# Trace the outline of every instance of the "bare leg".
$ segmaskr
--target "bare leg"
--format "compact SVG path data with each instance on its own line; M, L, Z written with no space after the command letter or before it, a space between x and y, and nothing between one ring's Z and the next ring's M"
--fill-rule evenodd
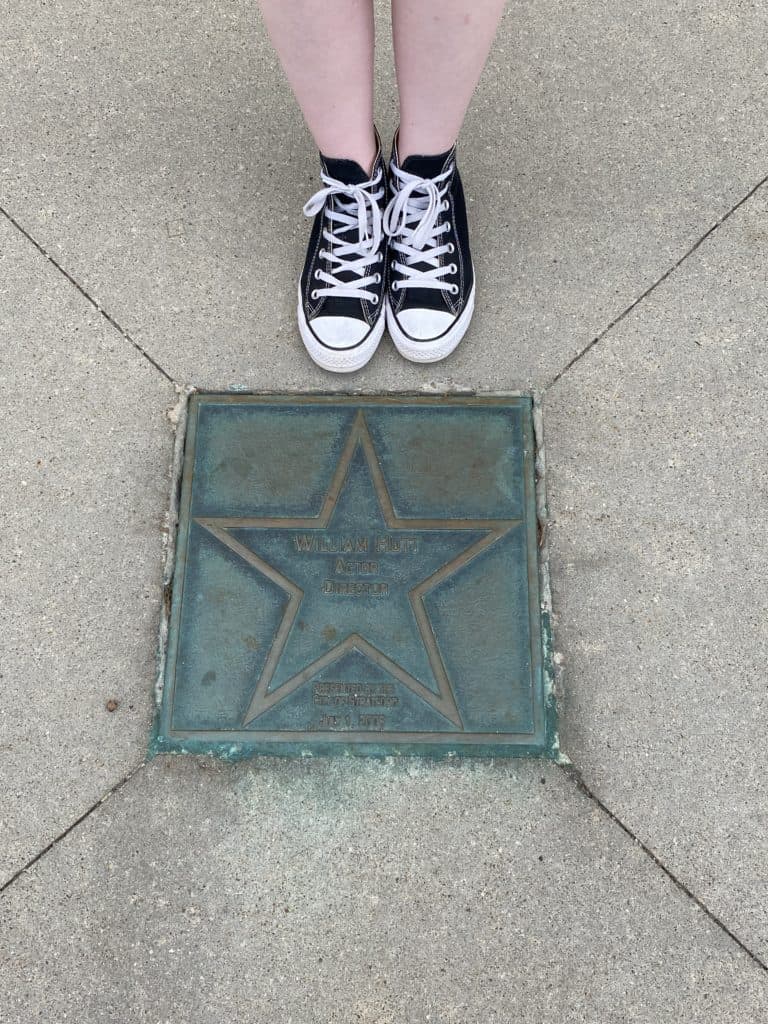
M484 66L505 6L505 0L392 0L393 41L400 102L400 127L398 137L398 153L401 161L413 154L439 154L451 148L458 136L468 106Z
M374 28L372 0L275 0L258 0L266 27L317 147L327 157L353 159L367 171L371 171L376 150L373 128L373 74Z

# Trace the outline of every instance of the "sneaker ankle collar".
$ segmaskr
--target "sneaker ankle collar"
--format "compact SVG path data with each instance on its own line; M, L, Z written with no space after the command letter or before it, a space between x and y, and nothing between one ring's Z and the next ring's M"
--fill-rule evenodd
M349 159L324 157L321 153L321 160L325 173L329 176L348 185L362 184L375 177L380 158L378 154L374 162L373 173L369 174L356 162Z
M358 163L352 159L327 157L321 151L320 158L323 169L326 174L345 184L361 184L375 177L382 159L382 144L378 130L374 124L374 135L376 143L376 151L372 170L370 174Z
M443 153L435 154L412 154L401 162L398 150L399 128L393 139L391 157L392 161L402 170L423 178L433 178L444 172L455 157L456 143Z
M446 170L450 164L452 158L453 150L449 150L444 153L435 155L424 155L420 154L407 157L403 163L398 165L402 171L427 179L435 178Z

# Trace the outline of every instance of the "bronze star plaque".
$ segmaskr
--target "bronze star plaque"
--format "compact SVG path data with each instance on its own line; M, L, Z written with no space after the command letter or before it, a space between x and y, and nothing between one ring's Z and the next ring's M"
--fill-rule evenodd
M374 398L193 395L190 404L163 694L153 742L154 751L209 752L232 758L258 753L473 754L555 756L555 725L540 610L531 400L526 398Z

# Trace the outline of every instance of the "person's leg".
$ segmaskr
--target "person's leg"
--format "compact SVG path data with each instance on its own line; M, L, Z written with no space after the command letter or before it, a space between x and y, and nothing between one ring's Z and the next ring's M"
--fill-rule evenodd
M386 196L385 173L378 137L373 125L373 63L374 29L372 0L259 0L264 21L321 157L322 188L304 205L304 213L314 219L298 289L297 317L300 335L311 358L323 368L346 373L362 368L373 355L384 332L384 276L386 240L381 227Z
M476 290L463 187L456 163L456 141L505 5L504 0L392 0L393 34L401 118L390 161L391 200L385 212L384 225L388 237L387 324L392 341L404 357L417 362L431 362L445 358L455 349L468 329L473 314Z
M374 29L372 0L290 0L259 0L264 23L319 151L327 157L352 159L370 173L376 153L376 144L373 131L373 73Z
M505 6L505 0L392 0L392 22L396 71L400 101L400 124L398 136L398 151L401 161L414 154L437 154L449 150L457 139L468 106L484 66Z

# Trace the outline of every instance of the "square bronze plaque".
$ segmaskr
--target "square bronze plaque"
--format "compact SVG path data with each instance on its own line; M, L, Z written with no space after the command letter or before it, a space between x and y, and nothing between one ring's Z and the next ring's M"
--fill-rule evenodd
M233 758L262 753L556 755L555 715L540 604L532 399L517 397L421 397L255 396L195 394L190 398L167 652L153 751L209 752Z

